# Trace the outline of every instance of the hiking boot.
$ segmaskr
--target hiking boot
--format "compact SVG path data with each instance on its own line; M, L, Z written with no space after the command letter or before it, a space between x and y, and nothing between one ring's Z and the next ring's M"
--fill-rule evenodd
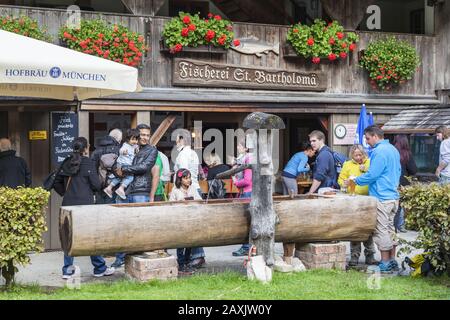
M356 257L352 256L348 263L348 266L351 267L357 266L359 261L359 257Z
M389 273L393 271L391 261L387 262L385 262L381 261L378 265L379 269L381 273Z
M190 267L187 265L183 265L178 268L178 275L181 276L189 276L194 274L195 273L195 269Z
M113 198L112 190L112 186L109 186L104 189L103 188L103 192L110 198Z
M365 260L365 264L368 265L377 265L381 262L377 260L374 257L374 255L369 255L367 256L366 256Z
M122 186L118 188L115 192L121 199L126 200L127 197L126 196L123 186Z
M108 267L104 272L97 274L94 273L93 276L96 277L110 276L110 275L114 274L115 270L115 268L113 267Z
M125 261L120 259L116 259L112 265L110 266L113 268L117 269L122 267L125 263Z
M197 269L201 267L205 264L206 261L205 261L204 257L200 257L193 260L188 264L188 267L191 268Z
M237 250L233 252L232 253L233 256L248 256L249 252L249 251L242 247Z

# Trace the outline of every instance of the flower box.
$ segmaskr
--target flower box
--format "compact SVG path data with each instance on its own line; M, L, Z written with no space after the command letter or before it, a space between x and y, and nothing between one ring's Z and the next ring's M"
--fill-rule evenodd
M299 56L294 49L291 44L286 42L284 46L282 47L283 53L283 57L286 59L294 59L307 63L313 64L311 58L306 58L303 56ZM348 53L350 54L347 57L347 58L343 59L339 57L335 60L332 61L327 58L329 57L320 57L321 61L318 65L323 64L327 64L338 63L343 60L346 60L352 53Z
M223 54L227 52L227 50L223 48L219 47L216 47L212 45L200 45L196 47L188 47L190 46L183 47L182 51L179 52L181 52L205 53L218 54ZM160 51L166 53L170 53L170 49L166 44L163 38L160 41Z

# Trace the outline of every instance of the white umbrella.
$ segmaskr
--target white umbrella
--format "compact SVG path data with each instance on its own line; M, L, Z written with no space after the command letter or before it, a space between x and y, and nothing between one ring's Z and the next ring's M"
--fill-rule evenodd
M0 30L0 96L18 96L48 98L67 100L97 98L121 93L141 91L142 89L137 79L138 75L137 69L132 67L72 50L42 41Z

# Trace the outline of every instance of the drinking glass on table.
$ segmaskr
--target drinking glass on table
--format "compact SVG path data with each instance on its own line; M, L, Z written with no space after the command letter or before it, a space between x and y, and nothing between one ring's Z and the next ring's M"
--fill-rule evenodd
M349 195L354 196L356 195L355 188L356 190L356 184L354 180L356 178L355 176L351 176L348 181L347 192L348 190Z

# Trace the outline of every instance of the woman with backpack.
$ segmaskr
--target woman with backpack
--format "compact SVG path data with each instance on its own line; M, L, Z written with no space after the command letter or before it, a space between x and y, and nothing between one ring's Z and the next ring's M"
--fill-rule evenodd
M57 193L63 197L62 206L83 205L91 205L95 203L94 198L94 192L101 191L101 185L94 162L89 157L89 145L85 137L79 137L74 140L73 145L73 153L64 160L58 173L55 179L54 188ZM91 256L91 261L94 268L93 277L99 277L112 275L116 269L107 267L104 259L100 256ZM73 257L64 255L64 265L62 269L63 279L70 279L75 271L73 263Z

